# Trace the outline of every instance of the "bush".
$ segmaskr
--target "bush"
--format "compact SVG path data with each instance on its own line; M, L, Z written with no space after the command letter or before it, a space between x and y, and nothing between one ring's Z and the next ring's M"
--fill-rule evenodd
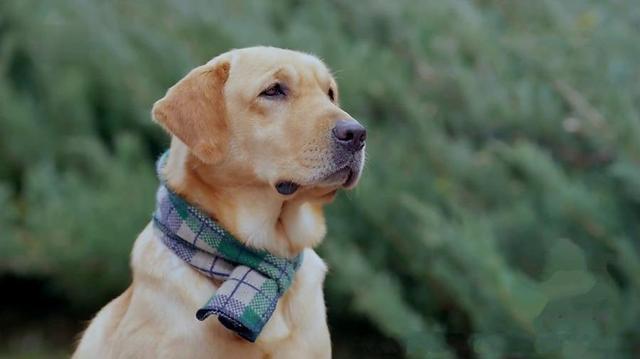
M342 0L301 2L293 0L261 1L115 1L103 2L17 0L0 2L0 227L4 229L0 249L0 272L45 277L78 308L96 309L129 283L127 259L133 239L150 217L156 183L152 163L169 141L149 119L150 105L191 68L232 47L266 44L305 50L319 55L336 71L344 107L369 127L368 164L361 185L328 208L330 233L320 250L332 268L327 284L329 313L337 324L332 335L343 345L355 345L341 338L344 322L364 322L401 345L408 357L634 357L640 352L640 252L638 244L640 216L640 41L640 8L632 1L599 2L586 0L507 2L490 0L410 1L400 3L377 0L366 4ZM364 344L373 355L385 355L377 341Z

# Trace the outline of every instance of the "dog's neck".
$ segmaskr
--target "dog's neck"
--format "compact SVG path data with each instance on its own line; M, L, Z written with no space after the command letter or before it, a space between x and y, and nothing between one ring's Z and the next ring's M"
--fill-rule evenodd
M326 230L321 201L310 201L298 198L286 199L276 193L274 189L259 183L217 186L205 176L202 163L195 157L181 141L174 137L172 141L170 152L163 174L167 180L168 185L177 193L206 212L239 240L252 247L266 250L277 256L293 257L306 248L315 246L323 239Z

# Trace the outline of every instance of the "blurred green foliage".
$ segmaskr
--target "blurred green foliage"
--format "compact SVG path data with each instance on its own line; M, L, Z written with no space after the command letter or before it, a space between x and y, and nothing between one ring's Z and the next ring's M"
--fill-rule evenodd
M156 184L152 162L167 144L167 136L150 121L149 106L191 68L228 49L263 43L313 52L323 58L338 76L343 107L369 127L368 162L361 185L328 208L330 233L320 250L332 268L327 281L327 298L334 340L343 344L335 354L398 355L390 344L376 339L362 344L358 324L396 342L407 357L548 358L630 358L640 356L640 8L634 0L499 1L495 0L401 1L183 1L7 0L0 3L0 273L45 279L75 307L93 311L129 284L128 254L136 235L150 218Z

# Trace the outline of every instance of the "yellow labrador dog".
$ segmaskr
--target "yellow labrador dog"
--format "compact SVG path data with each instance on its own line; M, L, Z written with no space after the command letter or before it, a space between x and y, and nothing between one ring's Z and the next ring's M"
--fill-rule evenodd
M302 253L302 260L288 288L279 299L273 313L255 342L245 340L215 318L197 321L194 314L221 285L220 281L204 275L182 259L160 239L152 220L137 238L131 256L133 280L129 288L100 311L83 334L73 358L326 358L332 356L322 288L327 266L312 249L324 238L326 230L322 206L333 199L338 189L355 187L363 168L366 131L360 124L338 106L338 87L326 66L314 56L294 51L268 47L254 47L227 52L194 69L168 91L165 97L155 103L151 116L172 135L170 150L160 174L173 191L211 217L245 246L261 250L282 258L292 258Z

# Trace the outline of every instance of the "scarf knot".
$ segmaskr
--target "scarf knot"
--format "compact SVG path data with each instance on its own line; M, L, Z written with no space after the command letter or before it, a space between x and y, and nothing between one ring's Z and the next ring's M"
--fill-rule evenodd
M200 209L190 204L169 188L160 173L168 155L168 151L158 160L157 169L161 183L156 196L156 209L153 217L154 227L157 234L168 248L184 261L203 274L222 281L221 285L204 306L196 312L196 318L201 321L212 315L216 315L221 324L249 341L254 342L273 313L278 301L291 284L295 273L302 261L302 254L290 259L276 256L268 252L245 246Z

